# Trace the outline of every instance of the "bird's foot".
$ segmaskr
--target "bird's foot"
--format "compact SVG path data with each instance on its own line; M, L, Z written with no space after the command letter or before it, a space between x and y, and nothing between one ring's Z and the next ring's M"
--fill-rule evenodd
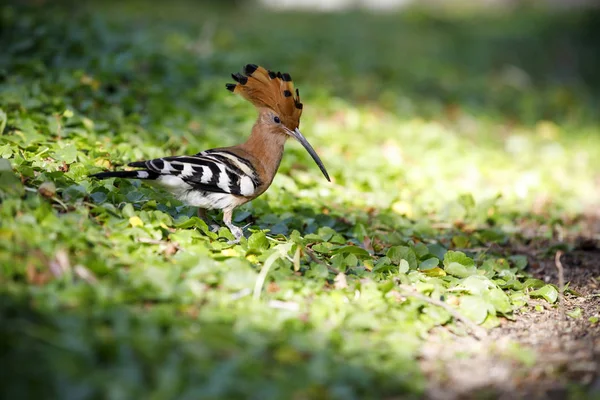
M231 223L228 227L235 238L236 239L228 241L228 244L231 245L238 244L243 236L243 229L232 224Z

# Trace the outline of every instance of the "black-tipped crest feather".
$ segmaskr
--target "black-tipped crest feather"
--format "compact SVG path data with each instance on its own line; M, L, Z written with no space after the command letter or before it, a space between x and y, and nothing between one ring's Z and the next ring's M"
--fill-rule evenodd
M243 67L243 71L248 76L244 76L238 73L232 74L233 79L239 84L227 84L226 88L232 92L240 94L252 103L257 107L266 107L275 111L282 121L285 126L292 130L296 129L299 125L299 122L303 107L299 97L299 91L294 87L290 73L274 72L254 64L248 64Z
M231 74L232 78L237 82L243 85L245 85L247 82L248 78L244 76L239 73L235 73L237 74Z
M259 67L255 64L248 64L244 66L244 72L246 75L251 76L258 68Z

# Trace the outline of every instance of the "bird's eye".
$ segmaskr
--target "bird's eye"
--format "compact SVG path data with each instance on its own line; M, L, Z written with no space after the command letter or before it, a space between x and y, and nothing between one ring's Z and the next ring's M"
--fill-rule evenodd
M281 122L279 117L277 116L274 117L274 121L275 123L279 123Z

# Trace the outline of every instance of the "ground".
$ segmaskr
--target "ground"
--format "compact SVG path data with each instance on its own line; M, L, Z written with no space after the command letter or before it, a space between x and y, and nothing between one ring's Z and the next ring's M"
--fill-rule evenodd
M241 0L214 4L178 0L163 4L144 2L68 2L18 1L0 6L0 364L0 392L7 398L361 399L434 398L594 398L599 396L600 167L598 13L594 10L549 11L526 4L513 10L410 9L382 14L353 11L322 13L269 10ZM251 105L224 89L230 74L250 62L291 74L305 105L300 128L322 158L333 180L329 184L300 145L289 141L276 180L264 195L235 211L234 223L245 227L245 239L232 246L228 229L210 230L193 209L139 180L94 180L90 174L126 168L128 162L169 155L188 154L244 141L257 115ZM215 211L210 216L217 224L222 216Z
M562 307L549 307L543 303L531 303L531 309L514 315L514 320L505 320L499 328L493 330L488 338L480 341L467 337L455 339L450 346L453 350L440 359L438 354L445 354L438 347L449 346L447 342L435 343L424 349L422 365L432 383L427 392L428 397L438 399L449 399L475 397L482 393L508 399L523 397L560 399L570 397L586 397L584 393L569 392L570 385L577 383L590 388L589 397L598 396L600 381L598 377L600 354L600 327L596 324L590 327L589 320L600 312L600 302L597 277L600 272L600 250L587 242L589 246L565 254L561 262L564 269L564 278L579 295L575 296L565 296ZM554 260L531 257L530 262L539 266L533 273L540 278L558 284L558 273ZM537 357L535 365L524 367L505 355L515 351L512 347L516 343L534 353L519 356L525 359L533 354ZM567 310L581 310L581 317L575 318L566 315Z

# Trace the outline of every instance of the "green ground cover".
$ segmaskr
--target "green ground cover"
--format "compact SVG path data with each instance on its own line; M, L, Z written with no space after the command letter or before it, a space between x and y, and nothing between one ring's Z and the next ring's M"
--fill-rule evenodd
M110 398L259 399L378 398L403 394L419 397L427 383L415 359L433 327L445 326L452 335L480 334L450 311L488 329L538 297L554 304L558 295L557 287L529 277L526 257L510 245L526 241L523 226L533 226L549 239L557 231L577 230L577 216L599 203L600 138L598 124L598 59L593 57L593 26L584 14L554 14L530 11L507 15L443 16L416 11L393 15L284 13L260 10L245 3L220 10L191 2L159 7L134 3L78 6L0 6L0 331L3 365L12 365L2 373L2 390L11 398ZM193 210L139 181L90 179L88 175L141 159L183 154L243 142L256 116L252 106L223 89L230 76L248 62L291 73L305 103L301 129L320 154L334 181L328 184L299 144L289 142L279 173L267 193L234 214L237 225L251 224L240 245L228 246L229 231L210 232Z

